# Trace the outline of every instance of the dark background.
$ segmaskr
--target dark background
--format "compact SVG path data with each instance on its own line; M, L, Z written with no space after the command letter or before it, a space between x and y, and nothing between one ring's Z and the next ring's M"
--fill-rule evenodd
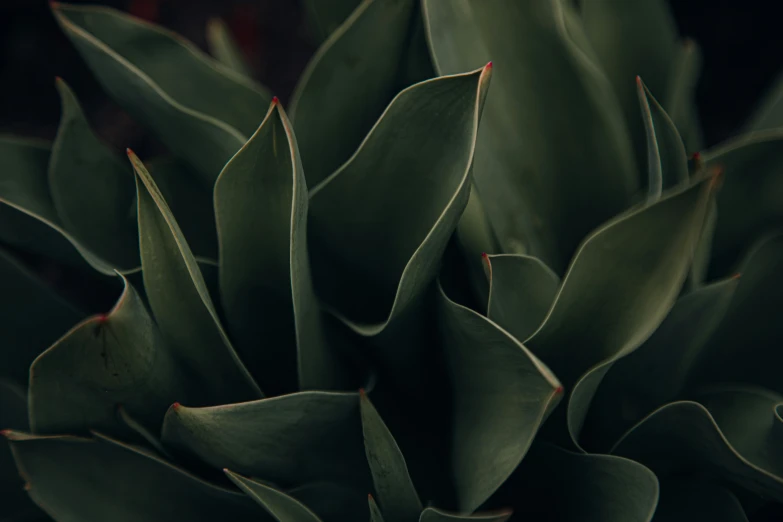
M132 147L140 152L156 147L133 122L104 95L70 43L56 26L45 0L0 0L0 131L53 138L59 118L59 101L54 86L54 76L61 76L72 86L83 105L91 122L106 141L118 148ZM702 46L704 65L698 91L699 108L707 143L713 144L732 135L748 115L761 95L783 68L783 39L780 35L780 9L771 1L670 0L682 36L691 37ZM203 48L206 21L211 17L220 16L227 22L246 53L257 80L269 87L285 103L309 57L315 49L306 32L300 0L93 0L71 0L71 3L98 3L115 7L171 28Z

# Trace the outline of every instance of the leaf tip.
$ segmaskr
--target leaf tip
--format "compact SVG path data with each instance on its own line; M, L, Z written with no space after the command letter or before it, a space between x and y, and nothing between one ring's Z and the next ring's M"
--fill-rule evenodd
M2 429L4 430L0 430L0 436L4 437L5 438L10 439L11 431L12 430L6 429Z
M642 88L642 80L640 76L638 75L636 75L635 79L637 87L640 88Z
M561 385L557 387L554 392L555 395L559 395L563 393L564 391L564 387Z
M108 319L108 315L106 314L100 314L96 316L95 319L97 323L101 324L105 323Z
M490 61L486 64L485 69L488 70L489 70L493 68L493 63L494 62Z
M274 96L271 101L271 105L273 105L274 106L279 104L279 98L276 96Z
M731 279L734 280L740 279L742 274L740 273L735 273L732 277L731 275Z
M709 190L714 191L719 188L722 183L724 176L724 170L723 166L719 165L713 166L709 175L710 178L709 183Z
M171 410L174 411L178 411L181 406L182 405L178 402L174 402L171 406Z

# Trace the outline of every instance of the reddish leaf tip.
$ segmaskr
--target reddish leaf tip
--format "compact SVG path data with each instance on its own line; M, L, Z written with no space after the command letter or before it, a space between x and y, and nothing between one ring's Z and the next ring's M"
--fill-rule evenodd
M272 106L273 105L275 105L279 104L279 98L276 96L274 96L271 101Z
M368 493L368 501L372 501L373 499L373 498L372 494Z
M696 152L692 154L692 160L693 160L697 161L701 159L701 155L700 152Z
M741 278L741 273L736 273L730 278L734 280Z
M105 323L108 319L108 315L106 314L100 314L96 316L96 322L101 323Z
M136 154L130 149L132 148L126 148L126 154L130 157Z
M493 63L494 62L490 61L486 64L485 69L492 69L493 67Z
M635 79L637 86L641 88L642 84L642 80L640 76L638 74Z
M564 392L564 390L563 386L558 386L555 390L555 394L559 395L560 394Z
M172 410L177 410L180 408L181 404L178 402L174 402L171 407Z
M12 430L6 429L2 429L4 430L0 430L0 436L8 438L7 437L10 435L11 431Z

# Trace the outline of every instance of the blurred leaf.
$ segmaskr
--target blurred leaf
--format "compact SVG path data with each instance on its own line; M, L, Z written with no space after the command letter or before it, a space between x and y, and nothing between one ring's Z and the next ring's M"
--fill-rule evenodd
M190 163L209 184L213 183L225 163L239 148L258 125L271 99L266 90L209 57L193 45L170 31L106 7L53 4L55 18L109 94L138 120L153 130L170 150Z
M132 170L98 139L87 122L77 99L67 84L58 78L56 85L60 95L62 107L62 115L56 139L53 145L48 171L48 178L53 202L60 223L81 243L111 264L120 269L130 270L140 266L137 225L133 209L135 196Z
M218 18L213 18L208 21L206 34L207 44L212 55L222 64L232 70L248 78L252 78L252 72L246 61L241 48L234 38L224 21Z
M105 315L94 316L80 323L36 359L30 370L29 404L31 429L38 434L56 434L65 433L88 434L90 430L98 430L119 437L127 436L129 431L118 415L117 408L121 406L140 421L143 426L158 433L166 410L175 400L187 400L183 379L178 362L165 344L139 296L124 277L125 289L112 311Z
M226 468L225 472L229 479L241 490L260 505L279 522L321 522L318 516L294 498L282 492L261 483L234 473Z
M746 130L749 132L777 129L783 126L783 76L779 76L773 83L764 96L753 115L746 124Z
M504 483L522 460L539 429L559 401L563 391L556 377L532 354L519 342L486 318L450 300L441 288L440 295L440 323L446 360L454 396L452 466L460 511L473 512Z
M355 9L361 4L361 0L304 0L304 13L306 22L313 36L319 44L335 32L346 20Z
M315 482L288 491L288 494L303 503L319 517L324 522L366 522L369 516L365 490L358 491L346 486L331 482Z
M360 406L365 449L377 498L386 521L391 522L407 522L416 519L421 511L422 506L414 485L409 474L407 464L393 436L363 390L360 394Z
M263 394L237 356L220 323L199 267L176 221L151 176L138 158L129 150L129 157L136 173L140 245L144 285L153 315L166 341L170 343L188 379L190 398L194 405L207 405L255 399Z
M669 74L669 87L664 102L664 106L681 135L685 145L687 153L694 153L702 149L703 141L702 131L695 99L698 82L702 67L702 55L699 45L692 40L686 39L678 46L676 57L671 66L673 71Z
M30 484L29 493L33 500L55 519L61 522L170 522L174 519L205 522L218 519L233 520L260 520L262 511L246 496L208 483L139 448L101 437L95 440L66 436L39 437L10 431L7 435L17 464Z
M655 513L654 522L692 522L696 520L708 520L712 522L749 522L737 497L729 490L721 486L695 481L673 480L661 482L661 498Z
M279 104L274 101L267 117L248 142L226 165L215 186L215 210L220 246L220 284L221 298L229 327L251 373L257 377L268 394L275 395L305 389L333 389L341 384L339 362L326 344L321 323L321 312L312 288L307 246L308 193L295 139L286 116Z
M405 54L409 27L415 4L414 0L364 0L319 49L301 76L292 98L291 111L309 187L314 187L328 177L353 154L395 93L397 86L396 80ZM343 11L339 6L330 10L335 17Z
M529 254L540 258L557 273L561 273L578 244L590 230L627 207L638 186L638 175L634 166L632 147L619 105L611 92L610 83L587 53L574 40L573 24L579 20L567 17L562 0L550 0L538 2L463 0L444 1L424 0L424 17L436 70L443 75L471 69L492 60L497 70L476 150L476 186L481 200L493 203L485 207L503 253Z
M320 480L336 480L364 485L369 478L363 456L357 394L312 391L255 401L204 408L172 407L166 415L161 437L167 447L196 456L217 469L228 468L245 475L262 478L284 486L296 486Z

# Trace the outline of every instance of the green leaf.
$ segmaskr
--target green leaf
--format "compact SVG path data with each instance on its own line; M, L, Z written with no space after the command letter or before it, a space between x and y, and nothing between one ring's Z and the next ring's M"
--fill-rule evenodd
M252 374L258 377L267 394L276 395L302 389L331 389L339 386L341 369L335 355L326 344L321 323L321 312L312 287L307 246L308 193L295 139L285 113L277 102L273 102L268 115L253 136L227 164L215 185L214 203L220 246L220 292L228 326Z
M186 401L188 397L179 364L162 338L139 296L124 277L125 288L115 307L108 314L94 316L80 323L34 361L30 370L29 404L31 429L38 434L52 434L65 433L88 434L90 430L96 430L120 437L127 436L129 431L116 412L120 405L144 426L157 433L160 429L165 412L172 403L178 400Z
M661 497L655 515L654 522L692 522L696 520L708 520L712 522L749 522L738 499L730 490L718 485L693 481L677 480L661 481Z
M584 439L586 447L592 450L605 450L617 441L624 432L652 411L679 396L688 384L688 380L705 347L723 319L732 301L739 282L736 277L710 284L680 298L660 326L641 347L616 363L601 384L591 406L585 425Z
M517 340L522 341L530 337L543 322L556 296L560 282L560 278L538 259L528 256L506 254L485 257L490 283L490 291L487 310L487 317L513 335Z
M702 157L708 168L719 169L724 173L724 184L717 197L718 218L713 243L713 260L711 272L718 275L725 275L758 237L772 228L783 224L783 176L779 176L783 161L783 131L771 131L741 136L702 153Z
M282 492L261 483L234 473L227 469L223 471L233 483L260 505L279 522L321 522L318 516L294 498Z
M672 64L678 56L679 46L676 24L665 0L642 0L632 3L616 0L585 0L581 5L585 31L602 69L608 78L622 108L627 126L631 132L640 172L644 172L643 168L645 153L645 127L639 115L639 107L636 97L634 78L639 76L649 83L651 91L659 96L668 95L672 81Z
M567 410L567 426L572 439L576 444L589 405L602 378L615 361L631 353L653 333L664 319L673 305L686 278L716 185L716 180L711 178L680 192L669 195L652 204L636 208L601 226L584 241L574 258L544 323L524 344L553 370L566 388L573 387Z
M304 14L306 22L310 32L315 40L320 43L324 41L340 27L361 2L361 0L304 0Z
M36 503L53 518L62 522L139 522L169 522L173 519L205 522L219 519L232 520L258 520L262 511L246 496L208 483L139 448L101 437L94 440L67 436L38 437L18 432L10 432L5 435L9 440L17 465L30 484L29 494Z
M27 385L30 366L36 357L83 317L82 313L59 296L32 272L4 250L0 249L0 287L3 293L1 313L3 319L0 325L0 336L2 340L2 365L0 365L0 379L9 379L21 386Z
M242 474L261 478L286 486L294 486L320 480L335 480L363 485L368 478L362 447L358 410L358 400L355 393L313 392L298 393L256 401L205 408L171 407L166 416L161 436L166 446L196 456L216 469L228 468Z
M412 0L366 0L357 7L348 18L326 41L311 60L301 77L292 98L291 113L307 175L308 184L312 187L324 180L351 156L395 93L398 86L396 80L407 49L409 27L416 3ZM338 6L334 16L339 15L343 10Z
M480 115L489 81L490 67L475 72L426 81L402 91L391 104L351 160L311 193L310 226L316 286L321 298L358 333L370 336L378 334L414 303L436 275L442 254L469 196L469 176Z
M448 513L432 507L428 507L422 511L418 522L457 522L464 521L487 522L504 522L510 518L513 513L509 510L501 511L494 513L481 513L470 515L463 515Z
M573 17L569 18L563 0L550 0L537 2L462 0L450 1L424 0L424 15L435 68L442 75L471 69L492 59L497 70L492 93L489 97L476 151L475 183L501 245L501 252L534 255L560 274L583 237L593 228L626 208L638 187L638 176L634 164L632 147L620 108L603 73L574 39Z
M235 153L257 126L266 110L271 98L265 90L209 57L189 42L169 31L109 8L52 4L55 17L106 91L139 121L151 129L171 151L189 162L209 184L213 183L226 161Z
M77 240L99 256L120 269L129 270L139 267L139 251L137 225L134 212L135 196L132 170L99 140L90 127L74 94L67 84L58 78L56 85L61 98L62 115L56 139L53 145L48 171L48 177L53 203L62 226L72 234Z
M563 391L556 377L529 351L509 334L484 317L450 300L441 287L440 296L440 324L444 350L454 396L453 417L452 467L460 511L472 512L493 494L508 478L522 460L540 427L558 403Z
M365 449L377 498L384 514L384 519L389 522L408 522L416 519L423 507L410 477L405 459L391 433L363 390L360 394L360 407Z
M208 21L206 34L207 44L212 55L221 63L228 68L246 77L251 78L253 73L248 65L241 48L234 38L224 21L218 18L213 18Z
M61 226L49 189L47 171L50 154L49 145L38 141L8 137L0 137L0 170L3 174L0 184L0 239L21 249L35 252L72 265L81 266L86 261L91 267L105 275L114 275L114 268L84 247Z
M370 522L385 522L383 515L373 496L368 494L368 500L370 515Z
M193 405L205 405L250 400L264 396L239 359L220 323L199 267L175 219L152 178L140 160L129 149L128 154L136 174L140 246L144 286L154 317L166 340L170 344L188 376L189 384L196 395L189 397Z
M611 452L632 459L648 466L661 478L708 472L721 480L755 493L781 501L783 497L783 479L753 464L739 454L727 439L708 410L699 403L687 401L680 401L665 405L640 422L620 439Z
M693 153L702 149L703 137L695 99L699 76L702 68L702 57L700 47L692 40L686 39L679 45L669 78L669 88L664 99L666 110L682 136L687 152Z
M552 445L535 445L520 467L519 476L513 483L514 489L511 493L516 501L514 516L522 520L549 520L563 522L648 522L652 519L658 501L659 487L657 478L648 468L632 460L609 455L573 453Z

